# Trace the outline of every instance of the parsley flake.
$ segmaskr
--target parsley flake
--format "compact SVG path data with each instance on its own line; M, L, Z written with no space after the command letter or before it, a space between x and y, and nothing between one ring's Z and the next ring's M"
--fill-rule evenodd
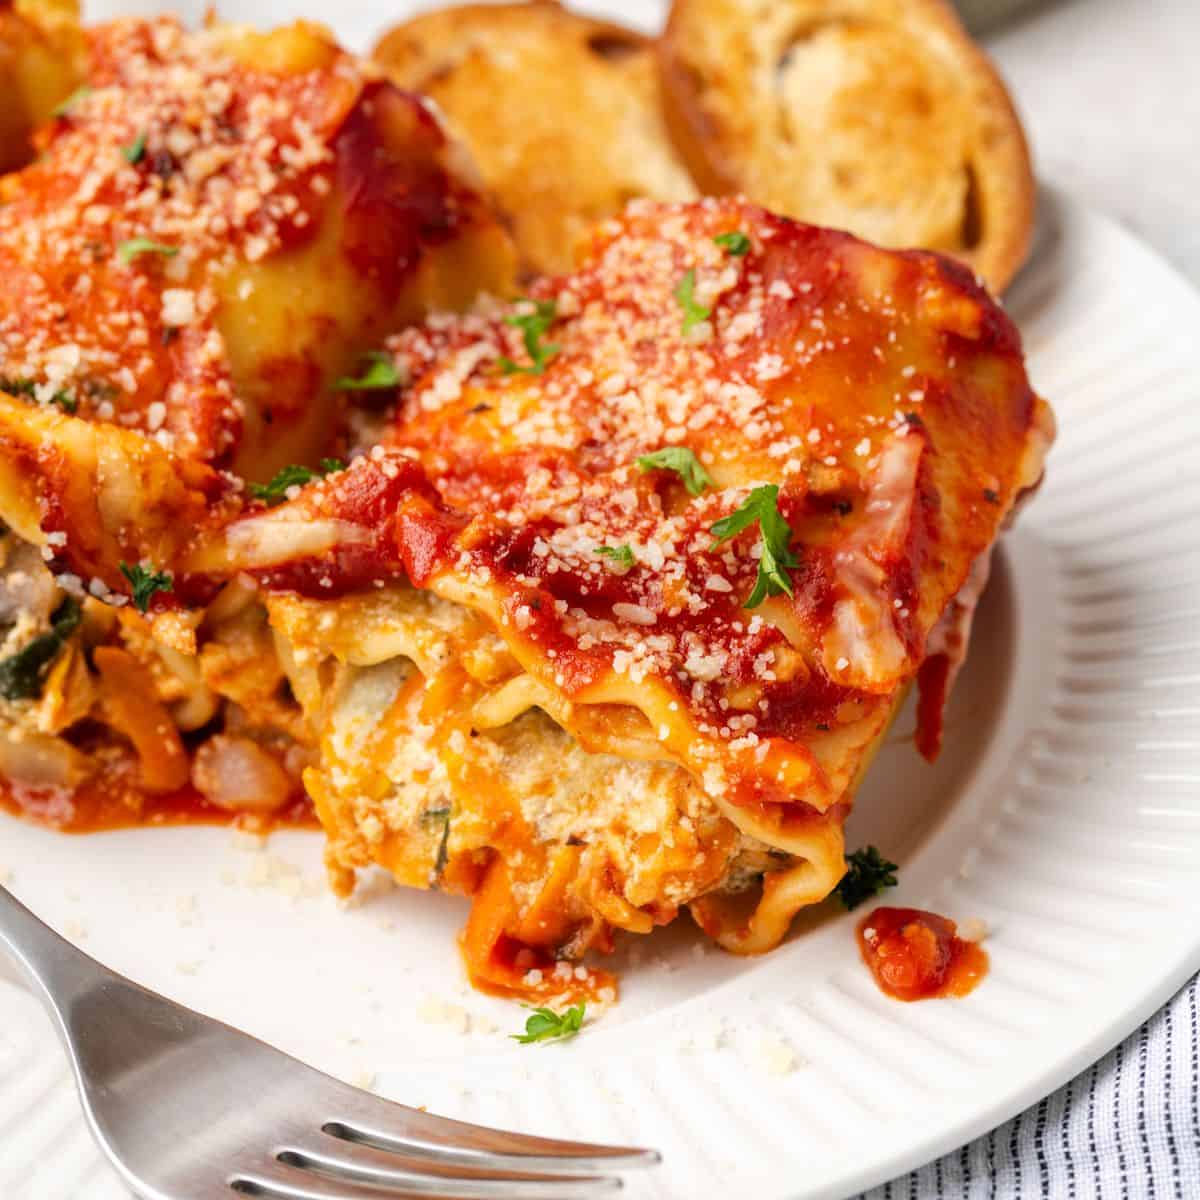
M684 315L681 332L686 337L695 326L707 320L711 315L711 309L705 307L696 302L694 295L696 279L696 271L690 268L681 279L674 290L674 297L683 310Z
M896 872L898 865L884 858L875 846L869 845L846 856L847 870L836 888L836 892L846 909L851 910L880 893L887 888L897 886Z
M0 376L0 391L13 396L22 396L36 401L36 382L28 377L12 378ZM67 414L75 414L78 408L78 400L72 393L61 389L54 392L48 402L58 407Z
M171 592L173 588L172 576L166 572L158 572L138 564L130 565L121 561L119 570L131 585L133 602L138 611L145 613L153 596L159 592Z
M799 566L799 561L790 551L792 530L778 510L778 485L763 485L752 490L744 503L732 513L710 526L715 539L710 548L710 552L757 521L759 525L761 552L755 586L744 604L744 608L754 608L769 596L785 593L792 596L793 588L786 570Z
M575 1037L581 1030L584 1020L586 1008L584 1002L558 1013L547 1007L531 1008L531 1015L526 1019L525 1034L509 1035L523 1045L556 1039L563 1040Z
M643 473L655 470L669 470L680 476L689 494L696 496L701 494L708 487L715 486L715 482L692 450L685 447L666 447L650 454L641 456L636 459L636 465Z
M315 470L302 465L295 464L284 467L266 484L250 483L246 487L252 497L273 506L283 502L289 489L304 485L327 474L346 469L342 460L331 458L322 458L320 462L319 469Z
M614 546L604 545L596 547L594 552L609 559L617 566L628 569L634 566L635 558L631 547L627 544Z
M341 377L336 382L337 389L345 391L365 391L389 389L400 386L401 378L394 361L390 355L384 352L374 351L361 356L359 361L363 368L358 377Z
M120 148L120 152L123 158L131 165L137 165L144 156L148 137L147 132L141 131L133 142Z
M123 264L128 265L136 258L145 254L154 254L169 258L175 257L180 251L179 247L164 244L145 237L138 237L121 242L117 249L118 256Z
M713 241L724 249L732 256L741 257L747 254L751 247L751 240L743 231L731 231L714 237Z
M24 396L30 398L34 398L36 384L33 379L24 377L0 377L0 392L4 392L12 396Z
M93 89L87 85L83 85L69 95L53 109L51 115L56 118L68 116L74 106L92 93Z
M425 810L420 817L421 822L432 831L437 831L438 845L434 866L430 878L431 885L436 888L440 886L440 882L449 858L449 850L448 846L451 829L452 810L448 805Z
M520 365L505 356L499 358L499 367L504 374L518 373L539 375L543 373L548 362L561 351L561 345L554 343L543 343L541 339L557 318L557 306L555 301L534 301L534 312L509 316L504 319L506 325L522 330L524 347L531 360L529 365Z

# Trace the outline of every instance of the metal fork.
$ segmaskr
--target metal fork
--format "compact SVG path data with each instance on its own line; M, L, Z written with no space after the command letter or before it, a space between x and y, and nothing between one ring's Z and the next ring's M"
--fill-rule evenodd
M133 1191L146 1200L233 1200L238 1195L284 1200L380 1200L384 1196L429 1200L581 1200L621 1188L620 1179L602 1172L657 1164L657 1152L529 1137L451 1120L392 1103L340 1082L247 1035L176 1004L112 972L61 938L0 886L0 942L26 974L51 1015L67 1050L90 1128L103 1152Z

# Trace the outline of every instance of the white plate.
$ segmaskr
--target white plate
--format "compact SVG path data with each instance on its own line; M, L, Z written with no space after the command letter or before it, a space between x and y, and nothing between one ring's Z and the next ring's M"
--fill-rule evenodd
M845 1196L913 1167L995 1125L1062 1083L1134 1028L1200 965L1195 862L1200 851L1200 418L1200 372L1194 353L1200 298L1160 260L1110 222L1051 194L1036 263L1013 288L1009 303L1024 332L1033 382L1055 404L1061 429L1044 488L1005 543L949 720L947 754L933 770L898 736L877 763L850 822L849 843L875 842L903 865L894 901L987 921L993 972L969 999L904 1005L880 997L856 954L851 915L823 914L766 959L741 961L704 949L684 919L623 958L623 1001L570 1045L521 1048L504 1037L523 1023L519 1008L466 991L454 947L466 906L447 898L380 888L345 912L322 892L318 837L281 835L263 852L235 848L224 830L134 831L75 840L3 819L0 854L16 892L51 923L115 969L345 1077L442 1113L549 1134L656 1145L666 1156L662 1170L630 1180L629 1196L695 1200L744 1193L768 1200ZM0 1196L14 1200L116 1200L123 1195L92 1149L49 1027L26 994L0 984ZM254 1096L231 1098L254 1124Z

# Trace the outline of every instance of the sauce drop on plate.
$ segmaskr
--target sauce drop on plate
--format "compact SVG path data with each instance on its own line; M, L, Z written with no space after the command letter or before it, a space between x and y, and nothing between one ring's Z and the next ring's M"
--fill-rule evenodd
M958 938L956 922L937 914L910 908L878 907L859 923L857 935L861 953L881 990L886 994L905 1001L947 996L961 997L973 990L988 972L988 954L978 944Z

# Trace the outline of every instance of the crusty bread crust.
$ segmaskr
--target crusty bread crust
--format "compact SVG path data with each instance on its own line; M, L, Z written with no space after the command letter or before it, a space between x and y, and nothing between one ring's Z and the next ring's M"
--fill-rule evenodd
M508 216L527 269L555 274L573 267L575 242L599 220L617 214L633 196L679 201L694 198L697 191L665 128L654 48L640 33L572 13L553 3L472 4L421 15L389 31L376 48L374 56L396 83L431 97L475 157L487 187Z
M1028 148L1009 95L991 63L969 36L946 0L675 0L658 52L668 126L693 175L706 191L745 193L768 207L812 222L844 228L888 246L921 246L948 252L967 262L997 291L1009 281L1025 258L1033 225L1035 188Z

